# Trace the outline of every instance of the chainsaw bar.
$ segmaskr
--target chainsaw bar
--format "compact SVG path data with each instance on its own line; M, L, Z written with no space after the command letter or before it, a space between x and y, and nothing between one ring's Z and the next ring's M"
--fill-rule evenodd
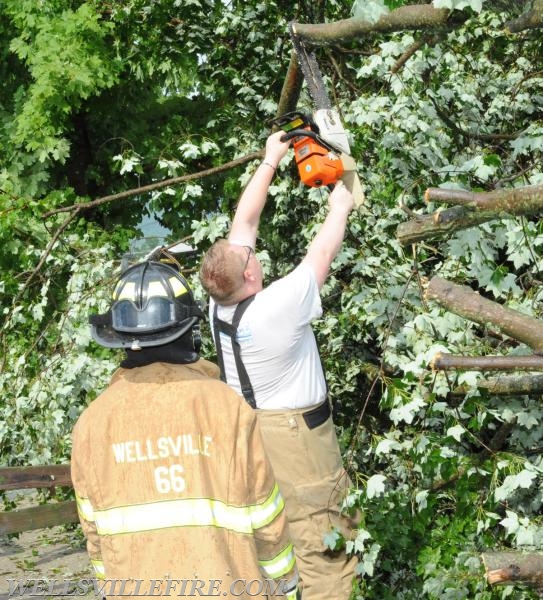
M314 53L307 50L304 42L296 33L293 22L290 22L289 27L292 44L296 52L301 69L308 87L309 94L318 109L331 109L332 105L328 96L321 72L316 59Z

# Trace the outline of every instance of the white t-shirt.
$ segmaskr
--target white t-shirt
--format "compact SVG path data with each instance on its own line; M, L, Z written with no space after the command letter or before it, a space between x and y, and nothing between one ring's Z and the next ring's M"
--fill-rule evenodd
M240 345L242 359L254 391L257 408L266 409L286 409L303 408L321 403L326 397L326 385L316 342L310 323L323 314L318 286L313 269L306 264L302 263L288 275L274 282L257 294L246 310L238 327L237 338ZM241 394L241 390L230 338L221 333L221 343L226 374L228 384ZM224 306L218 305L218 318L231 324L236 306ZM214 301L210 300L210 322L213 330Z

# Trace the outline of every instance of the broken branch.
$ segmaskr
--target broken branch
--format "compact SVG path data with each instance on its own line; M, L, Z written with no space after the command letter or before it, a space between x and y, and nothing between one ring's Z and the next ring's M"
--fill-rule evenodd
M438 352L433 358L430 363L430 368L435 371L448 371L452 370L475 371L510 371L514 370L533 371L539 371L543 370L543 356L533 355L489 356L474 357L460 356L442 352Z
M426 290L426 298L437 302L446 309L474 322L483 325L491 324L504 334L529 346L537 354L543 354L543 323L537 319L514 310L482 297L479 293L466 286L455 284L435 275L430 281ZM543 357L540 357L543 363Z

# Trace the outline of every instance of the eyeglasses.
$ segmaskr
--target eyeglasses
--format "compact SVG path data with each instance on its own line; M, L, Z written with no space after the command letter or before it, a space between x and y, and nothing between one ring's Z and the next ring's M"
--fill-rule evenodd
M251 256L251 254L254 254L254 251L252 247L250 246L242 246L247 249L247 258L244 265L243 272L245 271L248 265L249 260Z

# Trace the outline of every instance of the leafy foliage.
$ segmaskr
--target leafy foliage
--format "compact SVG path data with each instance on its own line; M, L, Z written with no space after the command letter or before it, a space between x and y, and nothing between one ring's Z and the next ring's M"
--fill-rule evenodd
M441 242L402 248L395 231L406 218L438 208L422 202L424 189L437 186L487 190L541 183L542 43L537 33L506 34L504 25L520 7L492 3L435 1L465 18L464 23L426 38L404 65L402 60L424 34L418 31L367 37L348 48L316 49L324 74L349 129L367 197L365 209L351 217L345 242L322 294L325 314L316 327L345 456L355 485L345 505L362 510L359 530L353 540L343 540L332 530L325 542L359 554L359 598L533 598L530 591L516 588L488 589L481 574L480 551L493 548L542 549L543 541L541 514L543 421L540 396L493 397L478 386L487 373L435 374L427 366L438 349L469 355L520 353L526 349L425 301L422 291L425 280L435 274L473 287L488 297L536 317L541 314L542 229L538 219L497 220L456 234ZM141 217L151 214L171 231L171 240L188 237L200 253L225 232L239 194L255 164L72 213L54 211L109 194L216 167L262 147L267 132L266 121L275 114L291 50L287 32L289 20L330 22L351 17L351 3L184 0L60 0L41 2L6 0L0 9L0 75L0 215L1 385L0 458L11 465L68 461L71 428L80 411L105 387L119 357L90 342L87 315L104 309L122 252L139 236ZM259 252L267 278L280 276L299 260L325 213L326 191L301 189L292 162L284 161L274 182L260 231ZM389 11L408 3L392 1L357 4ZM195 276L198 256L185 265L197 292L202 294ZM206 356L214 357L208 334L204 345ZM461 385L468 392L458 397L450 392ZM299 106L310 107L304 91Z

